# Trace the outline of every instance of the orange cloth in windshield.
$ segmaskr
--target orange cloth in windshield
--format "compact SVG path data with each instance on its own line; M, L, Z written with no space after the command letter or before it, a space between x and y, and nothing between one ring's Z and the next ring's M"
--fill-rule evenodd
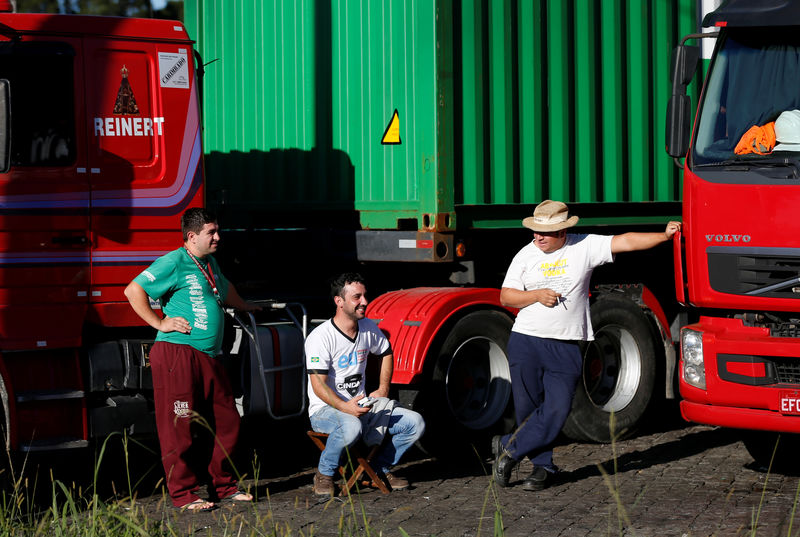
M741 138L735 149L735 153L739 155L750 153L754 153L762 155L771 153L776 143L776 137L774 127L775 123L771 122L761 126L752 126Z

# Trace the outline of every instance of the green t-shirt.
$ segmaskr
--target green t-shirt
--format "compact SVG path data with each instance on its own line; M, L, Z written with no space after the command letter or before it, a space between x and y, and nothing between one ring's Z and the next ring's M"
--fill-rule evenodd
M174 331L166 333L159 331L155 340L189 345L213 357L217 355L221 347L224 327L224 312L217 302L209 283L183 246L159 258L134 279L147 293L152 298L160 301L163 312L169 317L182 317L188 321L192 328L189 334ZM208 273L209 263L221 300L225 300L228 284L212 255L198 261Z

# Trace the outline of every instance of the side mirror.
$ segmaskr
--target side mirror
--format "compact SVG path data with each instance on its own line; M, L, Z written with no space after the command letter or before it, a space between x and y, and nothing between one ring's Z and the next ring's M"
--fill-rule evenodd
M669 155L675 158L681 158L685 157L688 151L690 142L691 104L691 100L689 96L685 94L683 95L672 95L669 100L667 110L666 137L666 150Z
M11 126L10 117L10 82L6 79L0 79L0 173L4 173L8 171L10 167L10 130Z
M673 50L671 58L671 80L673 84L673 94L680 86L685 91L687 85L691 82L696 70L700 55L700 47L696 46L682 45L678 45Z
M675 158L685 157L689 147L691 120L691 101L687 93L687 87L694 76L700 56L700 48L696 46L678 45L672 52L671 67L672 95L668 103L666 126L666 150L669 155Z

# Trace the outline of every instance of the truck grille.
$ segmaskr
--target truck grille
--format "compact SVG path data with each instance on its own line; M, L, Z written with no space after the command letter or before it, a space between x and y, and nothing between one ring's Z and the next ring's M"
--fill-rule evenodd
M782 323L778 324L769 324L765 325L770 328L770 337L781 337L796 338L800 337L800 326L793 323Z
M800 385L800 360L795 359L791 360L783 359L774 359L776 372L777 382L783 384L793 384Z
M710 285L715 291L732 294L766 297L800 299L800 250L792 249L781 249L780 255L773 255L768 251L761 253L742 253L740 249L733 253L729 248L713 247L708 250L708 261Z

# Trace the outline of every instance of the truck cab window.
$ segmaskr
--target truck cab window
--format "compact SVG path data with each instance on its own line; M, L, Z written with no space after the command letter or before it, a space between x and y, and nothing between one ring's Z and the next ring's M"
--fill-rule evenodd
M707 164L736 158L734 149L744 133L754 125L761 126L775 120L782 111L800 108L800 37L797 33L778 28L741 28L731 30L726 40L720 44L719 52L712 65L700 113L693 158L694 164ZM747 159L759 156L747 155Z
M73 69L74 51L68 45L60 43L24 42L0 43L0 78L9 80L10 86L11 133L11 166L69 166L75 161L76 144L74 110Z

